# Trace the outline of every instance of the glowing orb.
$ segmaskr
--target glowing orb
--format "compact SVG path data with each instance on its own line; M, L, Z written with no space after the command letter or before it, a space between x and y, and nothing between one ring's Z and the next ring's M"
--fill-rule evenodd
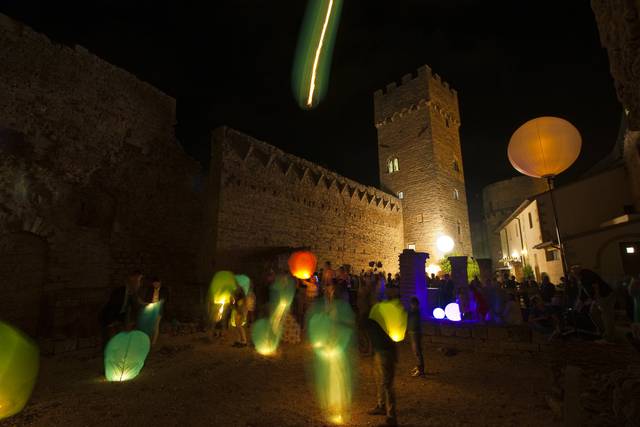
M105 349L104 355L105 375L108 381L126 381L134 378L139 374L143 367L150 348L150 340L147 334L137 330L127 332L121 332L114 336L108 343Z
M277 351L282 334L286 317L294 297L296 289L295 283L290 276L283 275L279 275L271 287L270 299L270 303L273 308L272 312L269 317L260 319L253 325L251 333L252 339L256 350L259 354L267 356L274 355Z
M298 251L291 254L288 262L291 274L298 279L306 280L310 278L315 271L317 263L316 256L312 252L306 251Z
M235 276L236 283L241 287L245 295L249 293L251 281L249 277L247 275L241 274Z
M156 324L158 321L164 301L157 301L159 302L147 304L139 313L136 325L137 329L147 334L151 339L155 333Z
M396 342L403 341L406 331L408 314L402 305L399 299L391 299L393 300L383 301L376 304L372 307L370 312L369 317L378 323L391 339Z
M352 397L352 363L349 350L352 345L355 327L355 316L349 304L341 300L337 300L329 304L325 303L316 303L310 308L307 332L314 351L314 366L313 373L318 402L332 424L343 424L349 420Z
M445 308L444 313L445 311L446 318L451 321L461 321L461 315L459 307L460 306L456 303L449 303Z
M21 411L29 400L37 378L39 367L39 354L37 345L28 337L18 330L0 321L0 420L16 414Z
M438 238L436 244L438 250L445 254L450 252L453 250L454 246L454 242L452 238L448 236L445 235Z
M571 166L579 156L582 142L580 133L571 123L563 119L555 117L539 117L525 123L514 132L508 146L508 158L514 168L523 174L537 178L544 177L554 177Z
M438 307L433 310L433 317L440 320L445 318L445 310L439 307Z
M209 290L209 298L216 304L225 304L229 302L231 297L236 290L237 287L235 275L229 271L218 271L212 279Z

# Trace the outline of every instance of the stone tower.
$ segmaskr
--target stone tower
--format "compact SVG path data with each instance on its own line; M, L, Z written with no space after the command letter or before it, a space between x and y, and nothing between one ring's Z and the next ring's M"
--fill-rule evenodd
M405 75L399 86L394 82L374 93L375 123L378 135L379 169L382 189L399 197L403 205L404 239L405 248L429 252L432 262L444 256L436 247L437 238L444 235L451 237L455 243L453 252L463 255L472 255L467 202L459 133L460 119L457 93L426 65L417 70L417 76Z

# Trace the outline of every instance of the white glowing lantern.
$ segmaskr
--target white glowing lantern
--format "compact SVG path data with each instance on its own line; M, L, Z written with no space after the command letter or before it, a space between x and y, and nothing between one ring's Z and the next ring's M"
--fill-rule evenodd
M442 308L438 307L433 310L433 317L436 319L441 320L445 318L445 312Z
M452 238L448 236L444 235L437 239L436 245L438 250L444 254L448 253L452 251L454 247L454 242Z
M438 264L430 264L426 267L425 271L431 276L432 275L437 275L441 270Z
M445 311L446 318L451 321L461 321L461 315L459 307L460 306L456 303L449 303L445 308L444 313Z

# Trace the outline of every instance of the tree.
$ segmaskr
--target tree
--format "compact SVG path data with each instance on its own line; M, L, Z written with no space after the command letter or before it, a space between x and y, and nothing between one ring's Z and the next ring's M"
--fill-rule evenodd
M476 276L480 276L480 271L478 262L472 257L467 257L467 273L469 282ZM443 257L438 263L442 273L451 274L451 264L448 257ZM448 256L461 256L458 254L452 254Z

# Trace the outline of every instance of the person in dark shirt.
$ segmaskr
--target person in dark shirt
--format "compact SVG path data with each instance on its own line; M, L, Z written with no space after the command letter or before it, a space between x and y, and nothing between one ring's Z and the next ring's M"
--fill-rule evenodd
M139 311L145 304L140 295L140 289L143 277L140 271L136 270L129 274L126 285L121 286L112 290L107 303L100 312L100 317L102 329L103 347L106 346L109 339L122 330L132 330L135 326Z
M393 384L397 359L397 350L395 344L377 322L371 319L367 319L366 326L371 342L374 355L373 362L377 393L377 404L375 408L367 413L370 415L386 415L386 425L391 426L397 426L395 394Z
M581 293L586 295L586 298L592 300L590 310L590 314L593 320L603 332L603 339L598 343L610 343L615 341L615 308L616 296L611 286L604 281L598 274L591 270L574 266L571 272L573 277L577 282L581 290Z
M416 365L411 374L411 376L416 377L424 376L424 361L421 342L422 335L419 302L415 296L410 299L410 309L408 315L407 331L413 352L416 359Z
M555 286L550 280L548 275L544 274L540 285L540 294L545 304L551 304L551 303L556 291Z

